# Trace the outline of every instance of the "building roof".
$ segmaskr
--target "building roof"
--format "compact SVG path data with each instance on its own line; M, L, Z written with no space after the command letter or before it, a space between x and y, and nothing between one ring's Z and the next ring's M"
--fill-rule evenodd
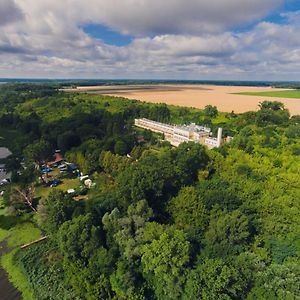
M59 153L55 153L53 157L55 159L52 161L48 162L48 165L52 165L56 163L58 163L64 160L64 159L63 155Z

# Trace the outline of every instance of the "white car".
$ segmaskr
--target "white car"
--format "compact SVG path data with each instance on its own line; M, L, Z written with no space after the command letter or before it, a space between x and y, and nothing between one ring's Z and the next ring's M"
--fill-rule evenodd
M0 183L0 185L10 184L9 183L11 182L9 178L5 178L7 179L3 179Z

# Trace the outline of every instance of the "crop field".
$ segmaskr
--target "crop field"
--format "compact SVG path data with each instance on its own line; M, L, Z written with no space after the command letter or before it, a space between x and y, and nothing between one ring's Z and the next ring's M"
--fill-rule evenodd
M300 99L300 90L280 89L269 87L237 86L194 85L173 85L169 84L165 85L164 84L153 86L139 86L135 89L131 86L108 86L79 87L65 91L80 93L88 93L106 95L154 103L164 103L171 105L197 108L202 109L209 104L217 107L219 111L241 113L249 111L255 111L259 109L259 103L263 101L268 97L275 97L271 100L282 102L289 110L292 115L300 114L300 108L298 99ZM253 97L248 97L250 95Z
M267 97L286 98L300 99L300 90L280 90L278 91L257 92L249 92L235 93L233 94L240 95L256 96Z

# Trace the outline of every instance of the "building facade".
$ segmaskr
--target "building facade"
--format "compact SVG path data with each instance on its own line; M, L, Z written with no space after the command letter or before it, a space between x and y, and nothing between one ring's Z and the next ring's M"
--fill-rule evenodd
M223 141L222 136L222 128L218 128L218 134L217 138L211 137L211 129L207 127L197 125L193 123L189 125L181 125L183 126L171 125L162 123L143 118L141 119L135 119L135 126L153 131L154 132L160 133L164 134L165 140L169 141L172 145L176 147L185 142L193 142L205 145L210 149L217 147L221 145Z

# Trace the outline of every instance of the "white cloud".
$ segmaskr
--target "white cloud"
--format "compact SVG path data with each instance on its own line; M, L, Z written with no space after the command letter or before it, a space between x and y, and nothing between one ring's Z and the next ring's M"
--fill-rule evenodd
M119 31L135 35L142 35L150 33L159 35L164 34L185 33L193 33L214 32L255 21L263 17L281 4L284 0L209 0L191 0L187 1L181 0L169 0L165 1L157 0L90 0L86 1L80 0L44 0L40 1L32 0L15 0L16 2L25 13L32 29L44 33L51 31L57 34L61 33L61 25L64 24L64 32L67 32L79 24L94 23L104 24Z
M191 0L187 1L177 0L160 1L156 0L91 0L87 1L73 0L0 0L0 70L0 77L16 76L69 77L99 77L172 78L263 79L280 79L280 76L288 76L293 79L300 75L300 34L300 12L286 13L281 16L287 19L284 24L276 24L260 20L284 1L278 0ZM135 36L131 44L121 47L112 46L90 36L82 30L82 26L89 23L104 24L120 32L130 33ZM236 33L230 29L257 21L257 25L247 32Z

